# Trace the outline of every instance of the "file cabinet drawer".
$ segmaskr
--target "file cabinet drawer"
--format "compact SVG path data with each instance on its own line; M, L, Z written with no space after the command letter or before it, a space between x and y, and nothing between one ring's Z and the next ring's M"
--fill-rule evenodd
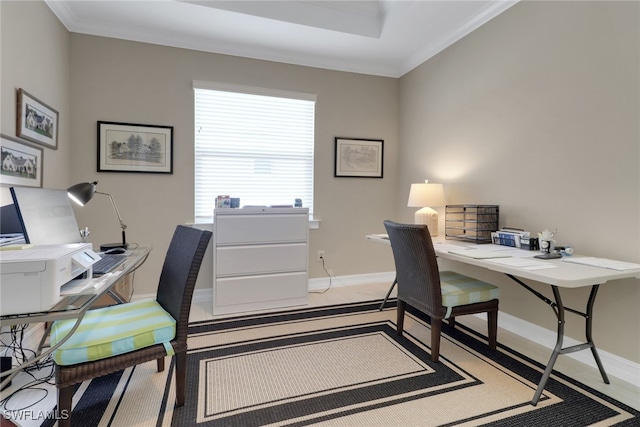
M216 245L241 244L251 244L283 242L293 242L297 241L306 242L308 231L308 215L292 214L273 214L269 215L217 215L216 220Z
M297 244L288 244L245 246L240 246L218 247L216 250L216 271L218 276L239 275L266 273L272 272L307 271L308 254L307 245L303 243Z
M289 273L266 275L220 278L217 281L216 291L214 295L214 301L217 306L222 307L226 306L259 304L263 305L270 302L283 302L278 306L284 306L288 300L296 299L306 301L307 295L307 272L299 272L297 273Z

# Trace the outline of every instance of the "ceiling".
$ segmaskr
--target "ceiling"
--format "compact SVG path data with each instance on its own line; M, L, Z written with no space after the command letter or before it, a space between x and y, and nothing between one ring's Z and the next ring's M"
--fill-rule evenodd
M45 0L45 2L70 32L102 36L216 53L328 69L391 77L400 77L515 4L518 0L497 1L493 0L390 0L370 1L294 0L228 1L146 0L112 1Z

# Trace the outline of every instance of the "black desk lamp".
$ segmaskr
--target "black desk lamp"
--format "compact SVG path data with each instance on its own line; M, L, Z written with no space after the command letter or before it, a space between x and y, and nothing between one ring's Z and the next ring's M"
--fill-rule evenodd
M122 231L122 243L108 243L100 245L100 250L105 251L116 248L121 248L128 249L128 244L126 238L125 231L127 227L123 222L113 197L109 194L96 191L97 180L93 182L87 182L75 184L67 189L68 197L80 206L83 206L93 198L94 194L101 194L109 197L119 220Z

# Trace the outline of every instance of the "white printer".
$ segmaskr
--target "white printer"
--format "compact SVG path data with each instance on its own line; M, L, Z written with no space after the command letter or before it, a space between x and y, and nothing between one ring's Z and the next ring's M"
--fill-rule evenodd
M24 249L0 251L0 315L41 312L50 309L61 300L60 290L62 286L77 278L92 278L92 265L99 260L100 256L93 252L90 243L74 243L61 245L42 245Z

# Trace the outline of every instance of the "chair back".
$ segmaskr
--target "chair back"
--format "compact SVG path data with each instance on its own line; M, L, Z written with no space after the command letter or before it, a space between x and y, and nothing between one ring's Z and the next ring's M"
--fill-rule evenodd
M439 271L435 252L429 231L426 225L401 224L386 220L384 224L390 240L396 269L396 276L398 288L398 298L432 317L443 319L447 310L442 306L442 298Z
M176 339L181 345L186 345L186 337L188 328L189 316L193 293L200 267L212 233L208 231L190 227L178 225L174 233L166 254L158 285L157 296L157 301L176 321Z

